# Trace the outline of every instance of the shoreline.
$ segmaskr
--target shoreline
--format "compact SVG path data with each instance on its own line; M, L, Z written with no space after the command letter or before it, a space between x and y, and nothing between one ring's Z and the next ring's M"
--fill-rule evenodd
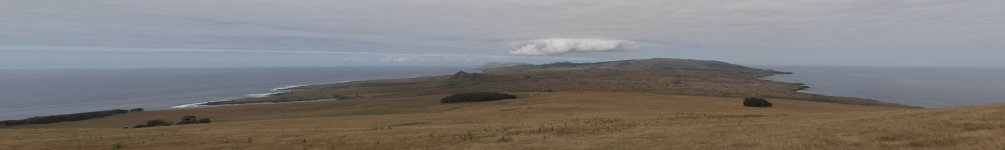
M350 80L334 82L317 83L309 84L303 84L280 87L271 89L275 92L247 94L243 97L239 98L228 99L211 101L194 103L178 105L167 108L168 109L178 109L197 108L215 106L247 105L252 104L275 104L282 103L307 102L333 100L342 100L356 98L356 97L349 96L337 97L329 99L318 99L300 100L278 101L243 102L231 102L234 101L249 98L259 98L275 96L295 91L297 88L311 86L330 84L339 84L360 81L381 80L385 79L377 78L379 79L354 80ZM400 78L387 78L390 79L405 79L437 76L439 75L432 75L426 76L419 75ZM469 69L460 69L464 71Z
M807 92L805 91L811 88L811 86L809 86L805 83L791 82L786 81L776 80L767 79L767 78L781 75L793 75L796 73L792 72L784 72L775 70L771 70L777 72L769 76L765 76L758 79L763 80L769 81L786 83L797 84L799 85L799 88L793 90L793 91L801 93L812 94L819 94L817 93Z
M251 98L266 97L284 93L290 92L299 87L310 86L308 85L299 84L295 85L284 86L276 88L270 90L274 92L263 93L259 93L247 94L243 98ZM237 99L222 99L224 100L218 100L202 102L185 104L178 105L170 107L166 109L175 109L196 108L210 106L217 106L211 103L230 101L235 100ZM236 98L241 100L242 98Z
M237 98L220 100L203 102L179 105L170 107L169 109L176 109L199 108L206 107L229 106L246 105L267 104L293 103L304 102L329 101L352 99L356 97L340 97L317 99L290 100L278 101L262 101L240 102L239 100L250 98L261 98L281 95L282 94L292 92L301 87L313 86L329 84L337 84L358 81L369 81L367 80L352 80L348 81L310 84L303 84L279 87L271 90L275 92L249 94L242 98ZM796 84L800 87L791 90L795 92L814 95L827 96L831 95L826 95L815 92L807 92L812 87L802 83L790 82L778 80L771 80L766 78L781 75L792 75L796 73L792 72L789 72L766 69L773 72L771 75L758 78L762 80L792 84ZM429 76L412 76L414 77L396 78L397 79L402 79L426 77ZM900 105L911 107L917 107L919 106L914 106L899 104ZM866 98L848 97L849 98L865 99ZM885 101L874 100L873 101L883 102ZM374 80L382 80L380 79L371 79ZM836 96L840 98L844 96Z
M813 92L808 89L813 88L805 83L785 81L783 80L773 80L768 78L777 76L782 75L794 75L797 73L791 72L783 72L777 73L772 75L759 78L759 79L769 81L786 83L797 84L799 85L799 88L792 90L795 92L806 94L821 96L841 97L852 98L871 100L879 102L886 103L896 104L909 107L918 108L932 108L930 107L920 106L903 104L887 100L881 100L877 99L860 97L856 96L846 96L830 94L826 94L825 92Z
M238 100L248 98L259 98L273 96L294 91L298 88L302 87L318 85L329 84L347 83L357 81L355 80L349 80L345 81L331 82L322 83L306 84L302 84L283 86L270 89L274 92L262 93L258 93L248 94L242 97L238 98L231 98L219 100L200 102L194 103L184 104L172 106L165 109L185 109L218 106L246 105L251 104L271 104L282 103L299 102L322 101L329 100L327 99L303 100L296 101L274 102L262 102L240 103L227 103L225 102ZM338 98L332 100L343 100Z

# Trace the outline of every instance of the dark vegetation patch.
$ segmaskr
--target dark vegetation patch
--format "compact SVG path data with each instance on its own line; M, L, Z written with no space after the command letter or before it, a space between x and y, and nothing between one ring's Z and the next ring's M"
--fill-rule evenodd
M45 124L62 122L71 121L76 121L97 118L105 117L117 114L132 112L139 112L143 110L142 108L136 108L131 110L115 109L109 110L88 112L68 114L41 116L33 117L25 119L17 120L8 120L0 121L0 127L11 126L23 125L34 124Z
M187 116L183 116L183 118L178 123L178 125L190 124L207 123L211 123L211 120L208 118L198 118L195 116L189 115L185 115Z
M141 128L150 127L165 126L169 126L174 124L160 119L155 119L157 120L150 120L145 123L147 124L142 124L133 126L133 128Z
M486 92L475 92L473 93L467 93L457 94L445 97L441 99L441 103L449 103L472 102L477 102L492 101L509 99L513 99L518 98L514 95L506 94L502 93Z
M397 126L403 126L418 125L429 124L429 122L405 122L407 123L402 123L391 125L392 127Z
M745 107L772 107L772 103L771 103L765 99L753 97L749 98L745 98L743 103Z
M537 109L534 107L523 107L521 108L513 108L501 109L498 111L512 111L516 110L529 109Z
M178 125L195 124L206 123L212 123L211 119L207 118L199 118L195 116L191 115L185 115L187 116L183 116L181 120L176 124ZM159 119L155 119L157 120L150 120L145 123L146 124L141 124L133 126L133 128L141 128L152 127L165 126L176 125L173 123L169 122Z

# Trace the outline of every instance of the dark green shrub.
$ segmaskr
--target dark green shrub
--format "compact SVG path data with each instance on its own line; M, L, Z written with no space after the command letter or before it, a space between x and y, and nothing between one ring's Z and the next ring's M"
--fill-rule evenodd
M173 124L168 122L158 119L154 120L150 120L146 122L148 123L145 125L153 126L158 126L169 125Z
M745 107L772 107L772 103L771 103L765 99L760 98L756 98L752 97L753 98L746 98L743 103Z
M168 126L172 125L172 123L164 121L160 119L155 119L157 120L149 120L144 124L136 125L132 128L140 128L151 127L164 126Z
M56 115L44 116L33 117L25 119L17 120L10 120L0 121L0 126L12 126L28 124L44 124L61 122L70 121L76 121L109 116L116 114L126 113L130 111L126 110L118 109L111 109L113 110L96 111L92 112L88 112L69 114Z
M179 125L193 124L206 123L211 123L211 120L208 118L199 118L195 116L191 115L186 115L182 117L182 119L176 124ZM169 126L174 124L158 119L156 120L151 120L146 122L148 123L133 126L133 128L155 127L158 126Z
M441 103L449 103L472 102L476 102L491 101L509 99L514 99L518 97L508 94L501 93L485 92L477 92L475 93L467 93L457 94L445 97L441 99Z
M187 115L182 117L181 121L179 121L178 125L191 124L205 123L209 123L212 121L208 118L199 118L195 116L191 115Z
M197 116L187 115L182 117L181 121L178 122L178 125L191 124L199 123L197 121Z
M5 121L0 121L0 127L11 126L22 125L23 123L23 121L21 120L3 120Z
M125 147L124 145L120 143L117 143L113 145L112 149L115 150L120 150L125 148Z

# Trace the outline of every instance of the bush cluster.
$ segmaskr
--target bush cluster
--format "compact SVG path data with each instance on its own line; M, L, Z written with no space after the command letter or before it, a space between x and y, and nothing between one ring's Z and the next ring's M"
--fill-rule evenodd
M160 119L155 119L157 120L150 120L145 123L147 124L142 124L133 126L133 128L140 128L151 127L164 126L168 126L172 125L172 123L164 121Z
M746 98L743 103L745 107L772 107L772 103L771 103L765 99L753 97L751 98Z
M212 121L208 118L199 118L195 116L191 115L185 115L187 116L183 116L181 120L176 124L178 125L193 124L206 123L211 123ZM174 123L164 121L160 119L155 119L157 120L150 120L145 123L147 124L141 124L133 126L133 128L158 127L156 126L167 126L174 125Z
M10 120L0 121L0 126L11 126L31 124L44 124L61 122L70 121L76 121L109 116L116 114L131 112L129 110L117 109L111 109L113 110L96 111L92 112L88 112L68 114L57 115L43 116L33 117L25 119L17 120Z
M509 99L513 99L518 98L514 95L506 94L502 93L486 92L476 92L474 93L467 93L457 94L445 97L441 99L441 103L449 103L472 102L476 102L491 101Z
M182 120L178 123L179 125L190 124L207 123L211 123L211 120L208 118L198 118L195 116L189 115L185 115L187 116L183 116Z

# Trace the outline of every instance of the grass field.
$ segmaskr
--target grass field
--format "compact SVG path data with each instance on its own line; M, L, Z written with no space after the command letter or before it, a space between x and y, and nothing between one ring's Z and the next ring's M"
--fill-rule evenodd
M795 92L803 86L799 84L760 80L759 78L782 72L750 68L716 61L673 59L647 59L594 63L561 63L488 69L483 73L458 73L452 76L441 76L354 82L301 87L292 92L268 97L236 100L227 103L290 102L278 104L261 104L138 112L80 121L0 128L0 149L342 149L913 149L1004 149L1005 106L995 105L962 108L924 109L866 99L827 96ZM441 104L440 98L462 92L504 92L519 97L511 100ZM158 119L177 121L187 115L213 119L213 123L142 128L124 128ZM768 108L742 107L742 99L749 96L768 98L775 106Z
M442 95L239 106L142 112L81 121L0 129L0 149L321 149L795 149L879 149L902 148L1001 149L1005 130L1005 106L992 106L940 109L911 109L772 99L775 108L742 108L740 98L671 95L623 92L542 92L538 93L524 93L521 99L475 103L441 104L437 102ZM213 118L215 123L134 129L121 129L151 119L176 120L185 114Z

